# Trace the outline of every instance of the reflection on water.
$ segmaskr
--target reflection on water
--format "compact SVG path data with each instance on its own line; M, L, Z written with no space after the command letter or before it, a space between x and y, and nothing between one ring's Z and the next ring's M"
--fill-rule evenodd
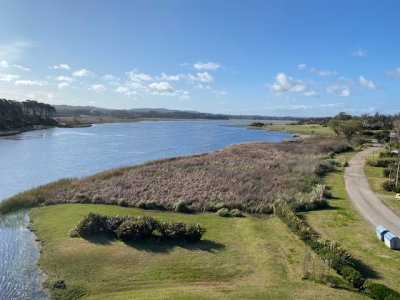
M0 217L0 234L1 238L0 249L0 299L47 299L47 292L43 290L41 285L44 279L44 275L36 268L36 263L39 253L34 241L35 235L27 229L29 222L29 217L27 212L20 212L3 217Z

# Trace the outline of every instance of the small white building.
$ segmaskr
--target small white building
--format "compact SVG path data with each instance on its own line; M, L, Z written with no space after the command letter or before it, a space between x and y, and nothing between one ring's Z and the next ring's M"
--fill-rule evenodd
M386 233L390 230L388 230L382 225L378 225L376 228L376 233L377 237L380 241L384 242L384 237L385 233Z
M384 235L384 241L385 245L391 249L395 249L400 250L400 239L392 234L392 233L388 231Z

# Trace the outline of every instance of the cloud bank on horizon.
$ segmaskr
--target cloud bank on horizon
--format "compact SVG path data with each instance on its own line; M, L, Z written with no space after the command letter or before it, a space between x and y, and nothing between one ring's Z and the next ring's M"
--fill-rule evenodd
M0 28L8 28L0 31L0 97L20 100L35 99L53 104L90 105L112 108L158 107L220 113L307 116L332 115L340 111L356 114L380 112L393 114L400 112L400 61L399 56L400 42L396 37L400 22L395 13L400 6L395 0L361 7L361 1L326 3L319 1L299 1L295 4L289 0L273 2L255 1L251 7L244 0L233 3L228 1L193 3L155 1L150 3L133 1L117 5L93 0L58 3L48 0L41 0L34 3L9 2L0 11Z

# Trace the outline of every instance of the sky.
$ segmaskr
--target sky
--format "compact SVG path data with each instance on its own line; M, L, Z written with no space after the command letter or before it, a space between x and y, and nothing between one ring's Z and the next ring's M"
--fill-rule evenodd
M371 0L282 0L270 1L202 0L146 0L140 1L70 0L66 1L42 0L0 0L0 98L21 100L29 99L54 104L80 105L122 109L139 108L166 108L230 114L256 114L270 116L330 116L342 111L356 115L377 112L391 114L400 112L400 0L375 1Z

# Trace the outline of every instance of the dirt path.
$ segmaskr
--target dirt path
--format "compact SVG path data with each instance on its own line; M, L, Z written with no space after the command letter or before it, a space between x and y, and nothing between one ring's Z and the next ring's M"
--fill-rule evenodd
M395 235L400 237L400 216L397 215L383 203L376 193L371 190L364 172L364 168L366 157L378 149L379 144L374 145L374 146L360 152L353 157L349 163L349 167L346 168L344 178L347 192L353 204L366 220L376 227L378 225L382 225L392 232Z

